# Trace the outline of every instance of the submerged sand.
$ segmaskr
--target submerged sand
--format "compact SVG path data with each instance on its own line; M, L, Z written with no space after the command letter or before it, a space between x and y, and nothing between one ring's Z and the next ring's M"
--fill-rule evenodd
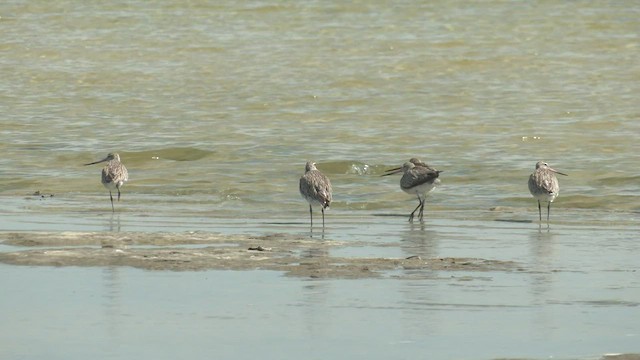
M128 233L72 232L46 233L40 232L0 233L1 244L22 248L17 251L0 252L0 263L35 266L127 266L150 270L192 271L201 270L252 270L256 269L282 271L291 276L329 278L361 278L382 276L396 270L391 276L401 278L413 275L411 270L485 271L512 271L522 270L515 262L476 258L422 258L418 256L409 256L405 258L367 257L350 257L332 256L332 249L343 247L372 246L354 241L349 243L311 238L302 238L284 234L273 234L264 236L228 235L195 232L183 233Z

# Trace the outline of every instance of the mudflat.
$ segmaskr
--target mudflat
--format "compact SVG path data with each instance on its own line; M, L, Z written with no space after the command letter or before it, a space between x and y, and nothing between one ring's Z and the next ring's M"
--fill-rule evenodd
M42 266L126 266L150 270L195 271L200 270L270 270L281 271L290 276L320 278L363 278L378 277L394 270L393 277L404 278L410 275L402 270L497 271L524 271L523 267L514 262L479 258L463 258L447 257L426 259L419 256L409 256L404 258L384 257L349 257L332 255L332 249L370 245L356 241L344 242L311 238L303 238L285 234L271 234L262 236L234 235L195 232L183 233L134 233L74 232L15 232L1 234L2 244L17 247L17 251L0 252L0 262L15 265Z

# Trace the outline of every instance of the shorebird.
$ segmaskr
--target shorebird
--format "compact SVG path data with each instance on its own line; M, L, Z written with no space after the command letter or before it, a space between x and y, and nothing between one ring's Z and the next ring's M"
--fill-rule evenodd
M551 204L559 194L559 184L555 174L567 176L567 174L562 173L552 168L544 161L538 161L535 167L535 171L529 176L528 185L529 191L538 202L539 216L540 223L542 222L540 201L547 202L547 224L549 223L550 207Z
M435 169L430 166L419 159L414 157L409 160L409 162L413 163L416 167L422 166L435 171ZM386 171L399 170L401 169L401 168L402 167L388 170Z
M311 227L313 227L313 222L312 207L315 205L321 207L323 223L323 230L324 228L324 209L329 207L332 200L332 187L329 179L316 168L316 163L312 161L308 161L305 166L305 174L300 178L299 185L299 189L300 193L309 204L309 208L311 223Z
M424 162L419 159L414 157L409 160L409 162L413 164L417 167L424 167L431 170L436 171L436 170ZM386 176L394 174L402 171L403 167L402 166L400 167L393 168L391 169L385 170L385 174L381 176Z
M86 164L84 165L91 165L104 162L107 162L106 166L102 169L102 174L101 181L105 188L109 190L112 208L112 211L115 212L113 201L112 190L118 190L118 195L117 200L119 201L121 196L120 189L128 179L128 173L126 167L121 163L119 154L115 153L109 153L105 159Z
M403 191L409 194L413 194L417 195L419 202L418 206L414 210L409 217L409 222L413 222L415 212L419 209L418 217L421 222L423 219L423 213L426 200L426 194L433 189L436 185L440 183L439 175L442 171L437 170L416 158L412 158L409 162L404 163L402 167L387 170L382 176L386 176L402 172L404 173L400 181L400 186Z

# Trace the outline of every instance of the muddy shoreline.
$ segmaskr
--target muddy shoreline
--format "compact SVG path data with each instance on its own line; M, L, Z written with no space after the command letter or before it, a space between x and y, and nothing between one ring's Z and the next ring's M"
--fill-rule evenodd
M41 232L15 232L0 234L0 244L27 249L0 252L0 263L31 266L127 266L149 270L193 271L204 270L266 270L281 271L290 276L317 278L362 278L379 277L394 271L393 277L401 278L411 276L410 272L431 271L524 271L516 262L477 258L454 258L450 257L425 259L415 255L404 258L368 257L338 257L330 255L333 248L366 246L361 242L341 242L298 237L284 234L273 234L264 236L226 235L206 233L125 233L75 232L47 233Z

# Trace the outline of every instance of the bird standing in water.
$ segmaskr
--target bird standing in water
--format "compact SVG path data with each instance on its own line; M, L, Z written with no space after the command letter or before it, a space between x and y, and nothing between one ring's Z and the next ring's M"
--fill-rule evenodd
M84 165L91 165L104 162L107 162L106 166L102 169L101 183L109 190L112 208L112 211L115 212L113 201L112 190L117 190L118 194L117 200L119 201L121 196L120 188L128 179L128 173L126 167L121 163L119 154L115 153L109 153L105 159L86 164Z
M313 222L312 207L315 205L321 207L323 224L323 230L324 228L324 209L329 207L332 200L332 187L329 179L316 168L316 163L312 161L308 161L305 166L305 174L300 178L299 185L299 190L301 194L309 204L309 208L311 223L311 227L313 227Z
M559 172L552 168L544 161L538 161L535 167L535 171L530 176L528 182L528 188L533 197L538 201L539 217L540 222L542 222L540 201L547 202L547 225L549 224L550 210L550 206L551 204L559 194L559 184L555 174L567 176L569 175Z
M400 186L403 191L409 194L414 194L418 197L419 203L409 217L409 222L413 222L415 212L419 210L418 216L420 221L423 221L423 213L426 200L426 193L430 192L436 185L440 183L439 175L442 171L437 170L429 166L425 163L416 158L412 158L401 167L388 170L381 176L386 176L401 172L404 172L400 182Z

